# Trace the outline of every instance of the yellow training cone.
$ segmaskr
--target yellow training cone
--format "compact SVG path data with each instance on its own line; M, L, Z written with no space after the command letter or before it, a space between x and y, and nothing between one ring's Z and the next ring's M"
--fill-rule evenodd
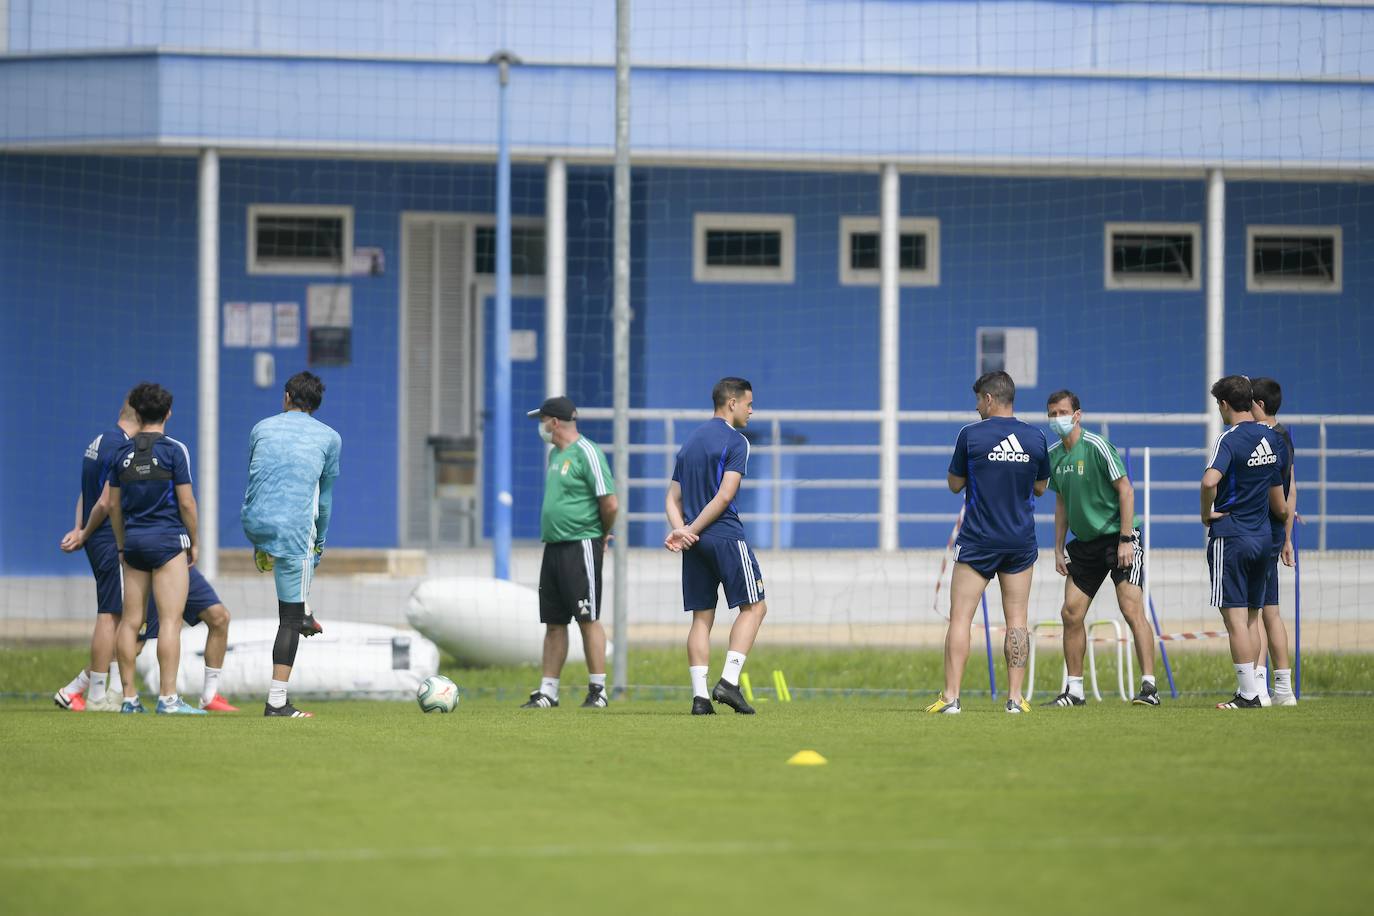
M790 765L807 766L812 766L825 765L828 760L814 750L801 750L792 756L786 763Z

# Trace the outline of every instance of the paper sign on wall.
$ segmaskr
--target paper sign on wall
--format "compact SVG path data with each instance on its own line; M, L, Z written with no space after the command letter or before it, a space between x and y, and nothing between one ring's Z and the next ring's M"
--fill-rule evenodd
M352 305L351 300L352 286L345 284L310 284L307 289L308 359L311 366L348 366L351 362Z
M300 308L298 303L292 302L280 302L275 304L275 346L280 347L294 347L300 344Z
M226 302L223 307L223 347L246 347L249 343L249 315L248 304L243 302Z
M249 346L256 348L271 347L273 339L273 307L271 303L263 302L255 302L249 306Z

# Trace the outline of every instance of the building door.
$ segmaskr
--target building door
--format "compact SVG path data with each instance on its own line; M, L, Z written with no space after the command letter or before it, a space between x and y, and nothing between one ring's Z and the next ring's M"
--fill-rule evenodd
M403 543L410 545L472 546L481 530L480 407L481 351L477 323L479 317L471 299L472 220L456 214L405 214L402 226L402 331L400 337L400 528Z

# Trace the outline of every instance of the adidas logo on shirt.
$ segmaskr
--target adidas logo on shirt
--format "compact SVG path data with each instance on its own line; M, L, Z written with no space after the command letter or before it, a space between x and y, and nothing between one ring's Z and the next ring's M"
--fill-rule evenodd
M1277 458L1267 440L1261 439L1259 443L1253 451L1250 457L1247 461L1247 466L1254 467L1276 464Z
M1029 463L1031 458L1025 451L1014 433L1001 441L986 457L991 461Z

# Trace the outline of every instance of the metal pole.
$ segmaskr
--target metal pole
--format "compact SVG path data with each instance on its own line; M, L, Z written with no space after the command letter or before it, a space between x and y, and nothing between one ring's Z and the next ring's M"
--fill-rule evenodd
M219 203L220 177L218 153L213 149L203 149L199 157L198 264L198 403L199 551L198 566L206 577L213 579L218 573L219 525L219 324L218 317L219 269Z
M510 576L511 528L513 499L511 462L512 444L510 334L511 330L510 253L510 158L508 128L508 100L509 66L516 59L508 52L502 51L491 59L498 64L500 82L498 128L496 259L496 299L493 334L494 366L494 414L495 432L494 463L496 500L493 533L494 578L508 580Z
M781 549L781 513L782 495L781 484L782 476L781 421L775 418L770 425L771 440L774 448L771 463L771 490L770 509L771 519L770 530L771 534L770 545L773 549Z
M546 251L545 278L546 282L545 307L545 396L567 394L566 361L566 227L567 173L565 160L553 157L547 165L545 229Z
M879 544L883 551L896 551L899 546L898 525L899 495L898 482L899 464L898 451L899 437L897 415L899 408L900 301L899 296L900 178L895 164L883 164L881 175L880 226L880 406L882 417L880 427L880 478L879 511L880 521Z
M1213 169L1207 172L1206 302L1205 387L1209 388L1224 373L1225 292L1224 285L1225 251L1225 180L1221 170ZM1204 409L1207 419L1205 448L1209 448L1221 433L1221 420L1214 401L1208 394L1204 400Z
M1170 661L1162 635L1162 631L1151 593L1152 581L1150 575L1152 507L1151 502L1152 479L1151 456L1151 449L1147 446L1144 450L1143 463L1144 504L1142 531L1142 580L1145 599L1157 637L1161 637L1158 643L1172 698L1177 699L1178 693L1172 673Z
M1327 490L1328 482L1327 478L1328 468L1327 464L1328 430L1326 422L1322 420L1319 424L1319 538L1318 549L1322 552L1327 551Z
M981 604L985 637L986 656L987 662L991 697L995 700L998 696L995 677L995 672L990 635L991 631L989 619L986 592L981 597Z
M629 280L630 260L630 152L629 148L630 94L630 0L616 0L616 51L615 112L613 300L614 384L613 403L614 411L613 432L616 486L623 505L614 527L613 696L624 696L628 682L628 530L630 462L629 449L629 354L630 332Z

